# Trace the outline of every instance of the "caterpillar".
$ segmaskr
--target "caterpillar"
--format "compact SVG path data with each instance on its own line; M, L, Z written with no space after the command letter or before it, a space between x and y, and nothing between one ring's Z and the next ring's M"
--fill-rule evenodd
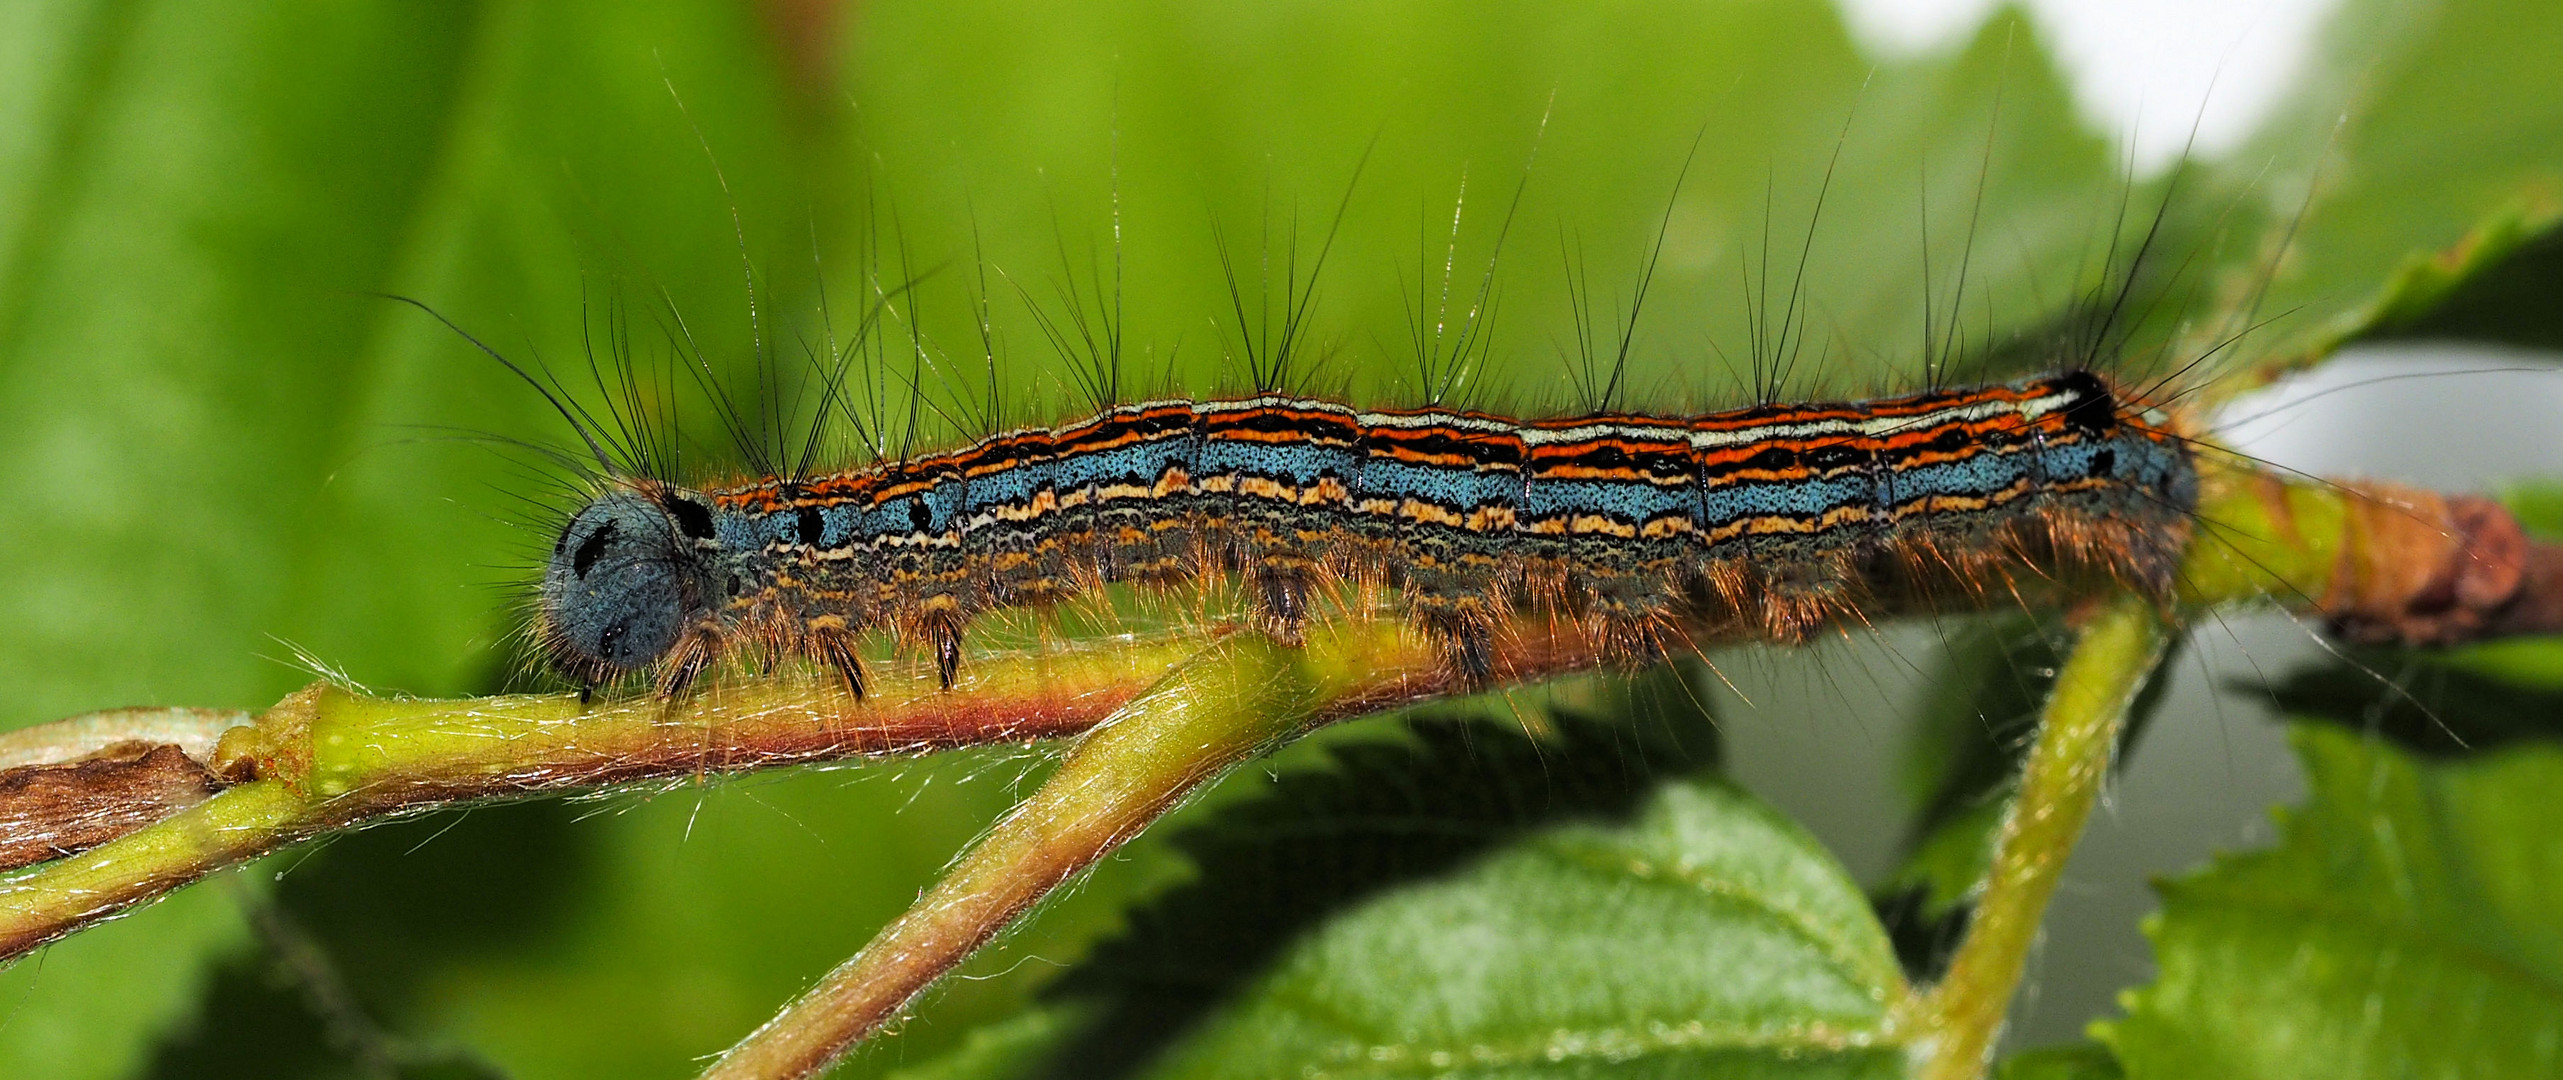
M1607 413L1531 421L1447 408L1364 412L1334 401L1283 395L1128 403L1064 425L1004 431L959 448L820 476L699 489L652 477L611 480L559 530L537 588L535 636L556 671L584 688L644 675L664 694L681 693L711 664L748 647L827 665L860 697L859 639L878 630L930 649L947 689L959 670L965 626L991 609L1057 604L1105 582L1169 583L1217 574L1238 580L1266 632L1295 640L1318 591L1345 585L1389 587L1464 680L1486 676L1489 628L1516 605L1569 615L1631 661L1660 654L1684 619L1736 619L1783 643L1858 612L1863 592L1913 581L1981 583L1998 564L2092 569L2159 596L2187 539L2198 487L2189 442L2172 416L2100 374L2078 368L2007 382L1860 402L1762 405L1689 417Z

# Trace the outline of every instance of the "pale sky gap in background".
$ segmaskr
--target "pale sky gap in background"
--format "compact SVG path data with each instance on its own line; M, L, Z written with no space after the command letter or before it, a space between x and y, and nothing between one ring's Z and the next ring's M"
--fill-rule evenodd
M2338 0L2016 0L2065 67L2078 103L2097 128L2129 138L2139 172L2153 172L2176 159L2196 121L2202 157L2235 149L2282 98L2316 43L2317 33ZM1961 42L1997 10L1998 0L1838 0L1855 35L1871 48L1903 54L1949 48Z

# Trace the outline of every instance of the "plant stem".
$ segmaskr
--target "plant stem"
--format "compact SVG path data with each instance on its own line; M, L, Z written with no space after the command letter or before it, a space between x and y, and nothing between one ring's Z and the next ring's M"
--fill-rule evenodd
M1006 817L914 906L819 984L729 1052L703 1075L708 1080L778 1080L816 1075L1053 889L1135 835L1198 787L1293 735L1342 718L1370 713L1427 687L1451 688L1439 653L1394 621L1363 620L1317 626L1301 648L1280 646L1261 634L1235 635L1196 655L1084 736L1051 779ZM1596 666L1606 654L1568 625L1526 618L1511 627L1496 653L1497 675L1509 683Z
M2127 709L2162 656L2168 636L2153 602L2133 595L2109 601L2086 622L2042 712L2039 733L2024 763L2018 791L2003 821L1991 867L1963 940L1944 979L1925 999L1923 1013L1929 1018L1921 1080L1973 1080L1983 1074L2040 928L2041 919L2102 788Z
M1048 737L1082 731L1143 690L1155 673L1199 649L1198 642L1166 640L986 660L953 692L941 691L929 672L882 672L872 698L860 704L825 681L768 678L708 689L679 701L648 697L586 706L570 695L527 695L445 701L370 697L324 682L305 687L245 725L225 730L207 765L232 785L207 800L200 794L136 821L137 829L98 847L0 881L0 962L223 868L330 829L441 805L644 780L668 781L734 771ZM64 824L0 812L0 850L39 852L68 832ZM106 810L61 799L92 817Z
M893 1017L904 1004L1046 893L1137 832L1196 786L1297 730L1310 719L1322 691L1298 655L1255 635L1231 638L1194 658L1083 738L1048 782L1007 816L906 914L885 928L864 949L720 1060L704 1076L724 1080L810 1076L822 1071L851 1045Z
M224 866L232 865L268 851L296 835L306 806L301 797L281 781L259 781L232 787L192 807L91 850L50 864L35 878L15 882L0 891L0 955L15 956L74 927L109 916Z
M635 782L679 782L715 774L1077 734L1128 705L1167 671L1205 648L1196 635L976 660L959 685L942 691L930 671L882 672L869 699L858 703L823 679L768 678L710 687L683 699L640 698L585 706L567 694L440 701L369 697L325 682L308 687L224 736L211 764L232 786L209 801L167 807L107 846L0 880L0 962L222 868L322 832L443 805ZM1463 690L1434 647L1391 617L1349 617L1315 631L1295 663L1324 691L1311 713L1329 721ZM1504 626L1492 663L1498 682L1530 681L1603 663L1605 651L1566 625L1528 615ZM239 801L235 792L286 802L263 827L226 843L155 848L150 859L109 857ZM17 846L36 851L62 824L27 820Z

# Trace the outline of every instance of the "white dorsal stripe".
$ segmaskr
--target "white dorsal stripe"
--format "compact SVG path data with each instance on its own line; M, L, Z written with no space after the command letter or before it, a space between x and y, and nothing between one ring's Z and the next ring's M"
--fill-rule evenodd
M1046 430L1056 438L1110 416L1135 416L1155 409L1187 408L1197 416L1275 408L1328 413L1349 418L1362 427L1401 429L1447 428L1476 433L1515 436L1526 446L1558 445L1614 436L1639 441L1685 443L1694 450L1727 447L1774 439L1802 439L1827 436L1887 436L1906 430L1982 420L2012 412L2030 422L2070 405L2079 395L2060 391L2021 401L1976 401L1916 415L1767 424L1728 431L1694 431L1685 425L1603 421L1556 429L1533 428L1498 419L1434 410L1411 413L1361 412L1336 402L1269 394L1251 398L1197 402L1180 399L1163 399L1118 406L1106 414ZM973 449L1016 434L1005 433L980 439Z

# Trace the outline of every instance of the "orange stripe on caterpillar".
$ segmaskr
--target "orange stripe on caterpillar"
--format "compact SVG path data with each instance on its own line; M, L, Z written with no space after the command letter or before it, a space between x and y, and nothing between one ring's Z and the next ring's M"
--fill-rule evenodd
M669 692L742 643L835 664L859 693L863 678L844 640L877 629L931 645L948 685L968 621L987 609L1053 603L1114 580L1168 581L1215 573L1243 577L1266 627L1293 638L1316 590L1340 580L1396 586L1412 616L1468 675L1495 613L1522 603L1576 616L1638 658L1665 646L1686 618L1743 618L1776 640L1796 640L1843 614L1881 577L1978 574L2007 560L2037 562L2040 574L2077 564L2159 592L2186 537L2197 482L2187 447L2165 418L2087 371L1867 402L1764 406L1685 418L1613 414L1525 421L1452 410L1361 412L1331 401L1282 397L1137 403L1055 428L1000 433L958 450L798 481L768 480L706 492L648 480L617 484L564 527L542 583L539 633L559 671L587 685L647 670Z

